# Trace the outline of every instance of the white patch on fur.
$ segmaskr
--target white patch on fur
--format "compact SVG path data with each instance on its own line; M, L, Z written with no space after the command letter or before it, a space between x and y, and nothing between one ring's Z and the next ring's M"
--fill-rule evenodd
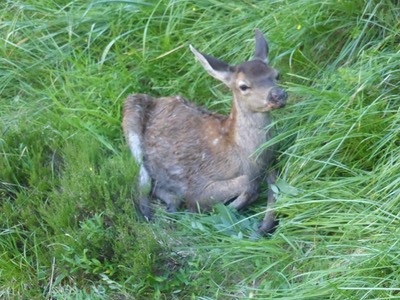
M143 157L141 145L139 137L137 134L131 132L128 137L129 145L129 147L136 162L140 165L139 178L139 186L142 187L146 187L150 185L151 183L151 179L147 171L143 165L142 163L143 161Z
M212 143L214 146L218 145L219 141L219 138L215 138L217 139L214 139Z
M140 187L144 187L149 185L151 184L151 180L149 175L147 171L143 165L140 167L139 178L139 185Z
M129 145L131 151L137 163L142 163L143 158L142 155L142 150L140 140L138 135L134 133L130 132L128 137Z
M183 174L183 168L179 166L174 166L169 169L171 170L169 170L171 175L175 175L180 176Z

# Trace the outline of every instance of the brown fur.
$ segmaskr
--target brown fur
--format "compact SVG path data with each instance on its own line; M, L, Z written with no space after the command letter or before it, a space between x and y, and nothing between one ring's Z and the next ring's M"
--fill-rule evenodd
M223 82L233 91L232 111L228 116L212 113L198 107L179 96L160 98L155 98L142 94L130 95L126 100L123 113L123 128L129 147L141 168L139 182L141 210L146 217L150 218L148 197L151 189L154 195L166 202L168 211L175 211L185 199L189 211L207 210L217 203L228 203L238 209L243 208L258 198L259 186L266 170L273 160L273 151L270 149L257 156L252 154L272 136L265 128L271 122L269 111L284 106L287 96L285 92L276 86L277 71L267 65L268 46L261 33L256 30L256 54L254 59L236 66L231 66L208 55L204 55L191 48L197 59L213 77ZM274 214L269 210L261 226L261 231L270 231L274 222ZM275 182L275 173L271 172L267 179L271 183ZM268 203L272 204L275 200L270 189Z

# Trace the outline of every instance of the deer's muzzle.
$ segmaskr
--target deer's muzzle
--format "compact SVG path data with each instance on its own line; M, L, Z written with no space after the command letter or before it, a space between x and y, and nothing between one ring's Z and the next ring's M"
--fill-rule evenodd
M275 108L281 108L285 106L286 105L286 101L288 97L288 94L283 89L276 87L275 87L271 89L268 99L272 107L273 106Z

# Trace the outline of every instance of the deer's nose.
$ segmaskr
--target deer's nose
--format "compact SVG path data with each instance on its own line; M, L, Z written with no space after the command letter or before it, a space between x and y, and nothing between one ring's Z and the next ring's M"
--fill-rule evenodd
M270 92L270 100L280 107L284 107L286 105L286 101L288 97L287 93L284 90L277 87L274 87Z

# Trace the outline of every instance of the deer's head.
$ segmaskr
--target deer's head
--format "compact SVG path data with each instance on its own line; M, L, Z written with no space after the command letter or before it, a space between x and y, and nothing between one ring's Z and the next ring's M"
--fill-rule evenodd
M244 109L253 112L266 112L275 109L284 107L287 99L287 93L276 84L279 78L279 72L268 65L268 53L269 51L268 44L262 33L256 28L255 35L255 53L253 59L235 66L230 65L209 55L198 52L194 47L190 46L190 48L199 62L200 62L210 75L226 84L232 91L237 104Z

